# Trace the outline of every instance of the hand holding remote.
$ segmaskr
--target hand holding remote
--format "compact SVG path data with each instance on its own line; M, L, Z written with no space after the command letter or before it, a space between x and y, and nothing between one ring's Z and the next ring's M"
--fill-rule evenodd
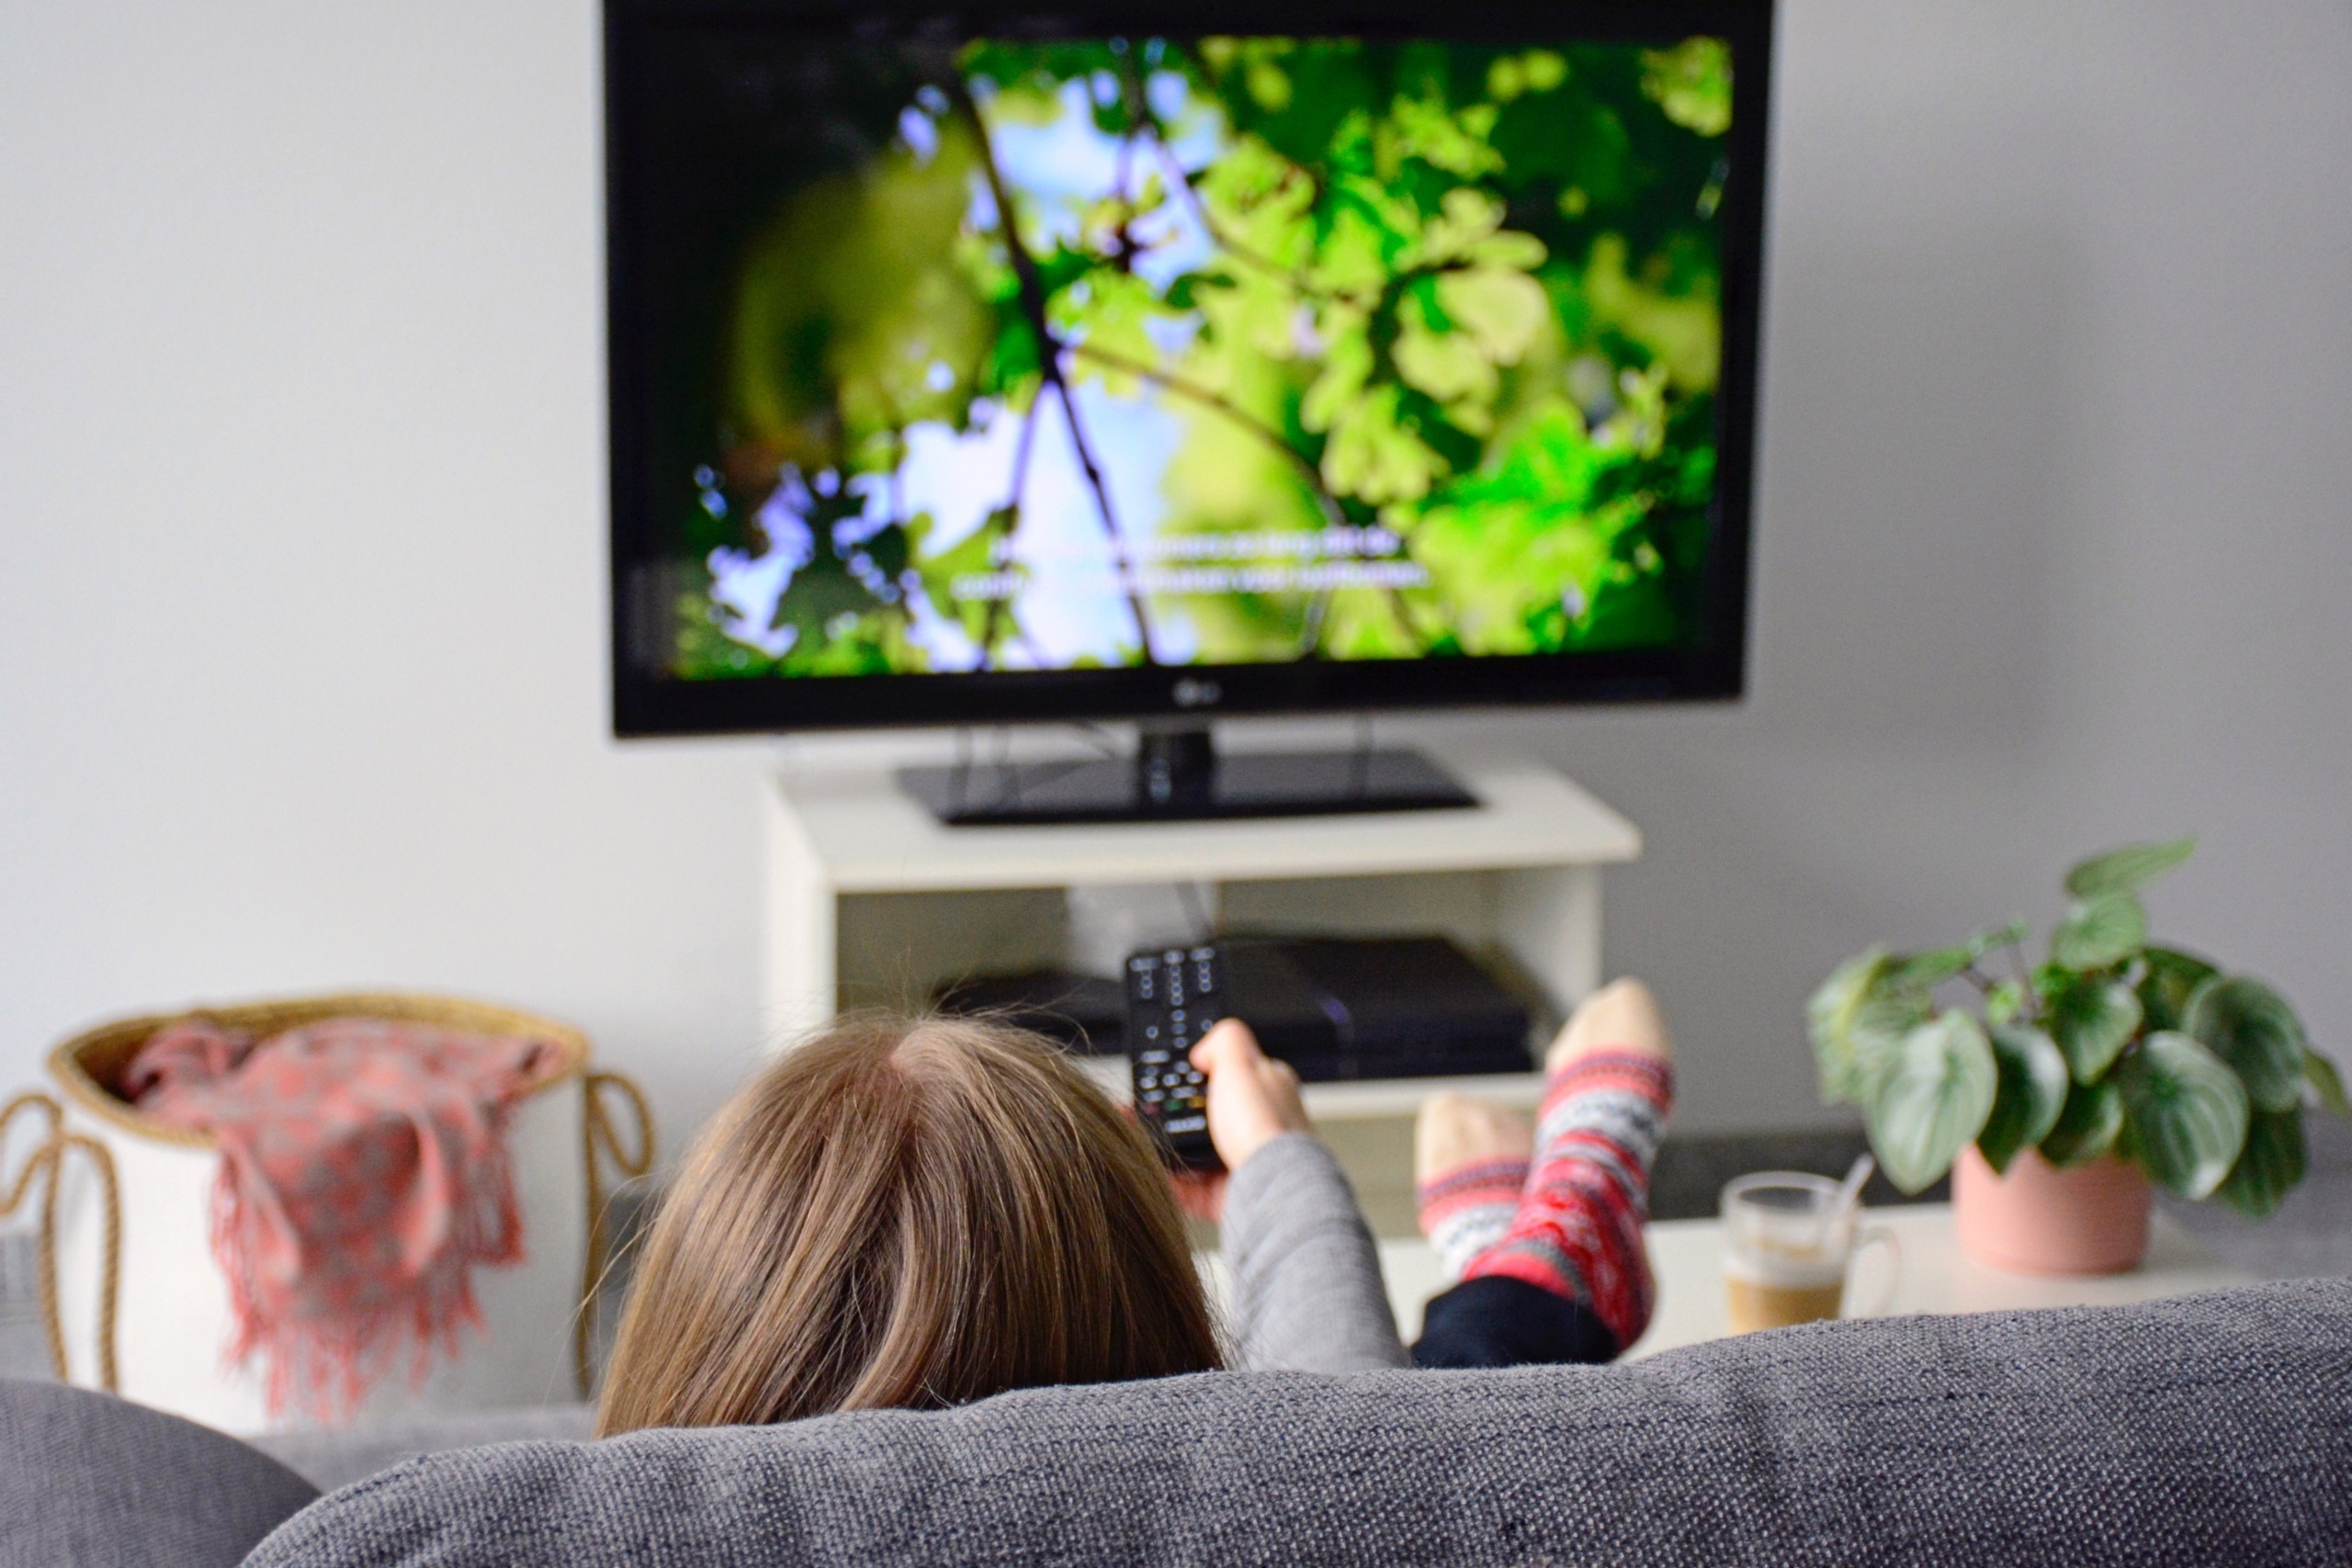
M1286 1132L1312 1131L1302 1103L1298 1075L1286 1064L1266 1056L1249 1027L1235 1019L1217 1021L1190 1052L1190 1063L1207 1077L1206 1112L1209 1134L1218 1156L1228 1171L1237 1171L1261 1146Z

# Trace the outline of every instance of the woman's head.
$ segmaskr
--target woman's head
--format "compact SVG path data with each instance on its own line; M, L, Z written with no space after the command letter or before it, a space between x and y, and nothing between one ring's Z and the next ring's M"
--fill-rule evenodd
M946 1406L1015 1387L1155 1377L1218 1366L1214 1331L1168 1183L1145 1136L1046 1041L996 1022L871 1017L849 1019L776 1060L723 1110L692 1151L650 1235L610 1366L598 1424L601 1436L648 1427L767 1423L841 1409Z

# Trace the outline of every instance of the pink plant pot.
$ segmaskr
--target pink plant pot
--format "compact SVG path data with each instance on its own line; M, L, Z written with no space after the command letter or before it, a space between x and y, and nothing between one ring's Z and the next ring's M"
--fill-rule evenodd
M2082 1167L2056 1169L2030 1148L2012 1160L2006 1175L1996 1174L1973 1144L1963 1149L1952 1170L1952 1196L1958 1237L1964 1253L1980 1264L2014 1272L2047 1275L2093 1275L2126 1272L2138 1267L2147 1248L2151 1190L2137 1167L2110 1156Z

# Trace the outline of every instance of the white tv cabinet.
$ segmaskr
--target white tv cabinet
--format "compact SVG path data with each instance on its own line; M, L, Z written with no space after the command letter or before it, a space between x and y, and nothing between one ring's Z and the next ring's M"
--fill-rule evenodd
M1538 761L1447 756L1439 759L1482 803L1471 810L1149 825L945 828L898 787L888 769L870 762L793 765L776 776L766 798L765 1008L770 1038L779 1047L849 1006L922 1006L938 982L971 974L1060 964L1068 940L1065 890L1077 886L1214 883L1223 920L1229 928L1385 935L1442 931L1471 951L1504 958L1533 992L1544 1028L1601 980L1601 867L1636 858L1641 838L1629 822L1566 778ZM1310 1085L1307 1108L1320 1119L1407 1114L1442 1080L1417 1079ZM1532 1103L1541 1084L1535 1074L1466 1080L1487 1096ZM1091 1060L1106 1089L1126 1094L1124 1057Z

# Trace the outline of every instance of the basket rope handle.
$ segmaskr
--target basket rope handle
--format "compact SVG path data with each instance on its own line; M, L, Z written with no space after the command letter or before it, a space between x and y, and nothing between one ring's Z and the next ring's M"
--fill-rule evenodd
M60 1382L70 1382L58 1290L56 1247L61 1182L66 1155L77 1151L86 1156L98 1176L103 1206L103 1239L96 1334L99 1386L107 1393L119 1393L117 1308L119 1295L121 1222L119 1185L111 1152L98 1141L65 1130L58 1101L37 1090L13 1096L0 1110L0 1148L4 1148L9 1129L20 1112L32 1111L47 1125L44 1135L0 1193L0 1219L8 1217L23 1205L36 1182L45 1177L37 1251L38 1292L44 1331L53 1370Z
M625 1180L644 1177L651 1168L656 1156L654 1126L648 1101L639 1088L628 1077L616 1072L595 1071L583 1075L582 1137L587 1207L587 1233L580 1306L574 1321L574 1371L580 1393L584 1399L593 1391L592 1340L597 1294L609 1267L607 1204L610 1194L605 1184L604 1164L608 1160ZM623 1144L606 1093L617 1093L626 1101L635 1125L634 1149Z

